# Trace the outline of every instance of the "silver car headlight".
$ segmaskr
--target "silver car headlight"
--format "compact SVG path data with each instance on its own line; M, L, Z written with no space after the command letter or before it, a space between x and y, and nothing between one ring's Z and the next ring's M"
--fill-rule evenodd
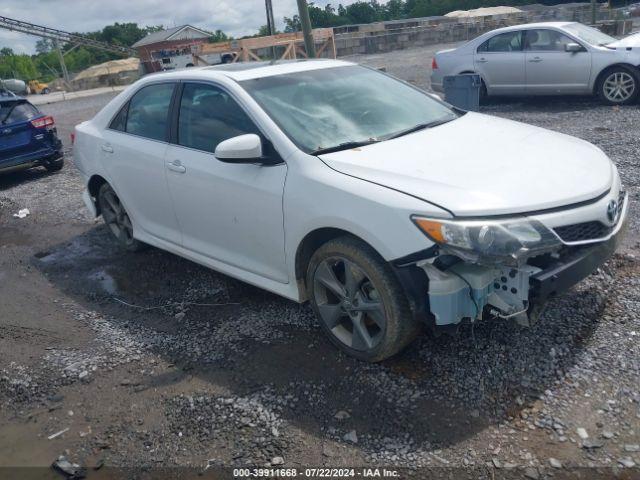
M529 257L559 249L562 245L558 238L547 228L538 221L523 218L499 220L451 220L431 219L413 215L412 220L430 239L452 253L471 261L487 264L495 264L520 265Z

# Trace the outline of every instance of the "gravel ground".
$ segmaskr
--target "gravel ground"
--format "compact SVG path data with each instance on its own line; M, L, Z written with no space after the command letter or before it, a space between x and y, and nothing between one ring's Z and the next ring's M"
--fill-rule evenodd
M401 468L403 476L442 476L538 478L562 474L592 478L637 474L640 461L640 286L638 194L640 108L605 108L588 99L497 100L483 107L483 111L577 136L599 145L617 164L633 200L629 233L622 252L598 272L550 304L538 324L526 329L505 321L462 328L457 337L424 335L400 356L378 365L363 364L338 353L321 334L309 308L292 303L154 248L139 254L123 253L112 244L102 223L88 218L80 200L81 185L68 154L66 167L58 174L33 171L0 176L0 466L49 465L59 454L86 466L153 468L183 466L202 472L208 466L373 466ZM418 49L354 59L386 70L427 89L431 49ZM55 116L65 142L73 125L91 116L113 96L103 95L44 106L43 110ZM26 206L33 214L20 221L10 216ZM69 429L49 441L48 436Z

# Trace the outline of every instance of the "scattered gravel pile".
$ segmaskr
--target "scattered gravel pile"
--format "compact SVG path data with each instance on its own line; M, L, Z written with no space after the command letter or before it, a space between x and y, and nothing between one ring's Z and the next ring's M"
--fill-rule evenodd
M421 359L438 373L433 379L432 392L438 392L438 400L451 400L452 396L469 407L485 409L496 415L503 415L509 406L506 400L515 394L526 395L538 390L556 376L561 374L575 361L574 354L580 345L576 343L576 333L593 329L605 302L605 296L602 290L605 281L591 279L564 297L549 305L541 320L533 328L525 329L512 322L500 322L477 324L472 336L468 334L457 342L455 356L448 351L452 346L449 339L443 339L422 349L420 353Z
M45 394L38 379L31 370L24 366L12 362L5 368L0 369L0 406L3 399L10 399L14 402L27 402Z
M170 419L170 430L179 437L188 436L195 447L204 452L209 441L223 439L227 446L232 463L240 465L248 464L255 465L262 465L283 454L289 446L289 441L284 436L285 424L279 415L288 402L293 402L292 398L287 399L278 395L268 387L260 391L247 396L233 397L187 396L181 395L167 401L167 415Z
M91 375L98 370L111 370L120 365L141 360L145 345L125 329L106 319L96 312L89 311L82 313L75 313L74 318L78 321L89 325L95 331L95 346L83 351L50 348L43 359L61 370L62 378L77 379L88 381Z

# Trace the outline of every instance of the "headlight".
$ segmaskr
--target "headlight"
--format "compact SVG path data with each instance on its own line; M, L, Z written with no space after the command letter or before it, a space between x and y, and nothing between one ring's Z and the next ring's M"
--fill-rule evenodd
M411 219L429 238L446 249L466 259L480 263L519 265L528 257L558 249L562 244L553 233L538 221L525 219L456 221L429 219L423 217L415 216Z

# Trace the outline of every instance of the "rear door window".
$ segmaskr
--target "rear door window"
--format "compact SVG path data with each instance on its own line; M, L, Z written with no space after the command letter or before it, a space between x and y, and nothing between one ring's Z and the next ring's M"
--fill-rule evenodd
M0 104L0 124L6 125L28 121L41 115L41 114L36 107L27 102L23 101L24 102L7 102Z
M477 52L522 52L522 31L515 31L513 32L508 32L496 35L492 37L479 46Z
M128 113L126 116L126 132L132 134L155 140L163 141L167 141L168 123L168 115L173 92L175 84L171 83L164 83L162 84L150 85L143 88L136 93L131 99L129 103Z

